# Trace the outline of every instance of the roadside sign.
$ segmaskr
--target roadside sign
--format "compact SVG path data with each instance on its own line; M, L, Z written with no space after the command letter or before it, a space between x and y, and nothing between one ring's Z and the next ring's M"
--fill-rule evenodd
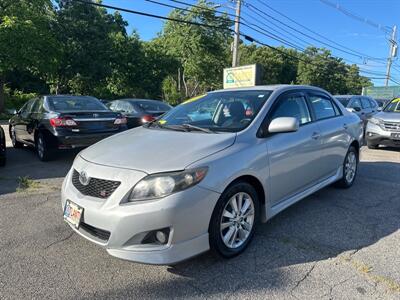
M245 87L249 87L258 85L261 77L260 66L256 64L252 64L254 65L249 65L232 68L225 68L223 76L223 88L225 89L230 88Z
M390 86L386 87L384 86L382 87L367 87L363 88L362 93L364 95L379 99L391 99L400 96L400 86Z

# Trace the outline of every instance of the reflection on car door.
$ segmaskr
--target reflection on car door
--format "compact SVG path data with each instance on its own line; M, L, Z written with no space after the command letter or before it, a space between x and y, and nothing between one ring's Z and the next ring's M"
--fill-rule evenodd
M324 157L323 163L320 166L322 175L322 179L324 179L334 175L343 164L344 158L347 152L347 146L349 143L349 135L347 132L347 125L338 107L333 100L326 94L315 92L308 92L308 98L317 124L321 132L322 152L320 155Z
M42 113L41 109L43 108L43 97L36 99L32 106L31 112L27 118L27 141L31 143L34 143L35 141L34 137L35 133L35 129L37 128L38 123L41 118L41 113Z
M35 99L31 99L33 100L29 100L29 101L21 112L18 119L18 123L16 125L16 131L18 139L24 141L24 142L29 141L28 127L30 114L31 114L32 107L35 103Z
M275 103L268 117L268 123L275 118L280 117L296 117L300 123L299 131L293 132L273 134L266 139L268 148L268 156L270 168L270 180L271 200L274 205L304 190L315 183L320 176L321 152L321 145L320 134L318 126L312 122L311 115L306 102L304 94L300 93L289 93L281 96Z

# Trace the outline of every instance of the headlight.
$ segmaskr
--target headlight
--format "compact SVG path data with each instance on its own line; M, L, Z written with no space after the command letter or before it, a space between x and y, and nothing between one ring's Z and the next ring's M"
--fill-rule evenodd
M368 122L372 122L370 123L374 124L378 126L381 126L382 124L382 120L376 118L372 118L368 120L370 121Z
M206 166L201 168L191 169L180 172L164 173L149 175L137 183L131 191L128 201L135 201L155 199L167 196L174 193L184 190L197 184L205 177L208 169Z

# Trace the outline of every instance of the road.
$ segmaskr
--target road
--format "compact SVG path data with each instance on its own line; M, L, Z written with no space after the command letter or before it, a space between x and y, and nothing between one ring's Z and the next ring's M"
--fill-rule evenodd
M73 161L74 154L66 154L58 160L46 163L39 162L31 149L8 149L9 158L7 167L0 169L0 299L44 298L71 299L133 298L148 299L181 298L274 299L400 299L400 151L395 149L375 150L362 149L358 178L351 189L345 190L328 187L296 204L267 223L259 226L252 244L245 253L231 260L222 259L207 253L175 266L150 266L119 260L108 255L104 250L73 233L62 219L59 190L63 178ZM25 175L30 177L28 189L17 188Z

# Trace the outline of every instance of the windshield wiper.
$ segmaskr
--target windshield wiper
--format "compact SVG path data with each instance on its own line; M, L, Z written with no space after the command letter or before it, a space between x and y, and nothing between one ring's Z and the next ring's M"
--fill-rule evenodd
M199 127L191 124L185 123L181 125L183 127L189 130L193 130L200 131L207 133L215 133L215 131L211 130L211 129Z

